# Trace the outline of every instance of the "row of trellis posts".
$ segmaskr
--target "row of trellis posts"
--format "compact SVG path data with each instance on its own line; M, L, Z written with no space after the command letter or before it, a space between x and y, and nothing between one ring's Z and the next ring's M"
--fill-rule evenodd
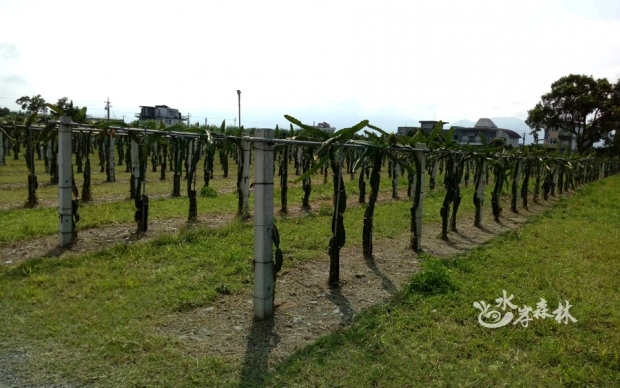
M285 139L274 139L274 131L270 129L256 129L254 137L245 136L241 138L207 133L208 141L238 139L240 168L239 201L240 216L245 218L249 213L250 176L249 178L251 143L255 151L254 161L254 314L257 319L263 319L272 315L275 286L275 274L277 270L273 252L274 237L278 240L273 221L274 203L274 144L299 146L311 147L321 146L320 142ZM76 202L73 198L72 132L96 132L100 130L80 124L72 123L70 117L62 116L58 123L58 183L59 245L63 247L70 245L76 236L75 215ZM423 202L425 191L425 177L428 150L425 143L417 143L415 147L400 148L400 151L411 153L416 165L415 174L413 178L411 246L416 251L421 251ZM114 128L114 134L130 136L131 171L136 191L137 222L139 230L146 231L146 215L148 211L148 201L144 189L145 163L142 162L140 145L131 134L142 133L146 136L151 133L161 134L163 132L136 128ZM474 200L476 205L475 226L481 226L485 179L481 176L486 170L486 158L480 158L476 171L480 175L475 179ZM189 143L187 159L191 167L193 158L201 158L198 142L205 134L181 132L166 132L167 136L186 137ZM108 181L114 181L115 146L114 135L107 135L108 154L107 167ZM600 166L598 178L602 178L610 172L617 172L617 163L606 168L604 163ZM437 172L437 160L431 160L429 170L432 188ZM398 168L394 164L390 168L390 174L397 187ZM196 191L189 192L191 217L192 201L195 214ZM518 162L513 175L513 180L519 181L520 168ZM362 144L345 144L345 147L365 148ZM557 184L557 168L552 175L553 185ZM0 153L4 152L4 146L0 135ZM338 228L333 227L333 238L337 238ZM190 180L195 177L195 170L190 173ZM447 163L446 168L454 168L454 164ZM515 204L516 195L513 195L513 211ZM497 199L493 198L494 213ZM175 187L178 175L175 168ZM342 160L338 170L342 173ZM500 185L504 182L500 175ZM0 160L5 156L0 154Z

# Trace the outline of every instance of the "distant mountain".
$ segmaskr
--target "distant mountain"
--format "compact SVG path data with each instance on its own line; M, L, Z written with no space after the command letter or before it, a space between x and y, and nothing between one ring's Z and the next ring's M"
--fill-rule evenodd
M525 141L526 145L534 142L532 134L530 135L531 128L521 119L513 117L492 117L491 120L500 128L509 129L514 131L523 137L524 131L526 134ZM450 125L460 126L467 127L473 127L477 123L469 120L464 119L460 120L453 121Z

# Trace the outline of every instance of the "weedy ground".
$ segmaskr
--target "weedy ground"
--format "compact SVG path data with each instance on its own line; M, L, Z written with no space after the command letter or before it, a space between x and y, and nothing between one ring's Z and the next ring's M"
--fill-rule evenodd
M143 244L121 244L95 252L68 257L34 259L0 267L0 386L23 386L279 386L512 386L517 384L540 386L618 386L620 382L620 324L618 278L620 274L617 203L620 177L612 177L581 189L540 216L533 216L526 225L464 255L438 259L429 254L420 257L424 270L410 281L423 286L394 291L388 303L360 312L354 322L285 357L276 365L266 365L272 346L241 337L244 346L232 354L188 344L193 339L170 334L170 325L191 326L190 316L213 308L248 313L234 304L251 291L252 223L234 222L216 227L187 229L176 233L164 233ZM318 184L313 189L313 211L281 217L277 220L285 256L284 272L325 260L329 235L331 186ZM569 300L577 323L565 325L548 319L533 321L529 327L514 326L493 330L480 327L473 301L492 303L504 289L515 295L514 303L534 305L542 296L555 309L558 301ZM407 245L410 200L389 200L390 182L381 183L384 200L377 206L374 235L379 257L393 245ZM56 233L55 208L21 209L16 205L1 213L0 242L27 242L34 236ZM81 217L96 226L132 221L133 201L105 203L82 206ZM204 200L204 212L228 214L235 212L234 169L231 161L230 179L212 182L221 194ZM436 239L443 190L430 191L425 201L426 242ZM352 206L344 213L348 247L361 247L363 206ZM154 217L186 217L187 199L160 199L150 208ZM471 184L462 190L461 221L470 221L473 209ZM239 331L232 321L219 332L208 333L201 343ZM301 189L295 187L289 192L290 208L299 207ZM346 180L353 203L358 183ZM119 183L116 194L126 195L127 185ZM170 178L162 184L162 196L170 190ZM364 279L364 273L354 273L351 279ZM294 295L277 294L285 302ZM354 258L364 263L359 251Z

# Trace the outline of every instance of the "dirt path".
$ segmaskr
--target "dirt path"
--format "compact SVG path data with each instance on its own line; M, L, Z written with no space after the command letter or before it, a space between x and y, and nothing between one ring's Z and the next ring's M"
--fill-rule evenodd
M361 247L344 247L341 252L341 288L331 289L326 284L329 266L328 257L291 268L286 268L278 278L276 286L276 309L274 318L263 322L253 322L251 288L240 294L222 297L211 306L183 313L170 314L166 325L159 328L159 333L179 340L188 356L204 356L223 357L239 364L241 381L262 378L255 373L265 373L277 363L323 336L336 331L350 323L355 316L365 309L385 301L397 292L419 268L418 255L408 248L409 234L405 233L394 239L383 239L374 243L375 254L372 259L364 258ZM493 222L491 209L486 209L484 216L484 230L473 226L473 214L459 219L459 233L450 233L448 242L438 238L441 228L438 224L424 225L422 246L426 252L438 256L450 256L462 253L486 242L501 233L521 226L532 215L539 214L553 206L557 199L553 199L540 205L532 204L529 211L523 211L519 214L503 213L500 224Z

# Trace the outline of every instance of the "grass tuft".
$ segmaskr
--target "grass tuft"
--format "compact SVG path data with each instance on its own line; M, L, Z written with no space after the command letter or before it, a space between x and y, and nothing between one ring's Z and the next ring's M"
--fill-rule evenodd
M452 274L453 270L449 269L445 260L433 258L428 258L423 264L423 269L414 275L409 286L409 292L427 295L432 295L445 294L451 292L456 291L457 287L452 279Z

